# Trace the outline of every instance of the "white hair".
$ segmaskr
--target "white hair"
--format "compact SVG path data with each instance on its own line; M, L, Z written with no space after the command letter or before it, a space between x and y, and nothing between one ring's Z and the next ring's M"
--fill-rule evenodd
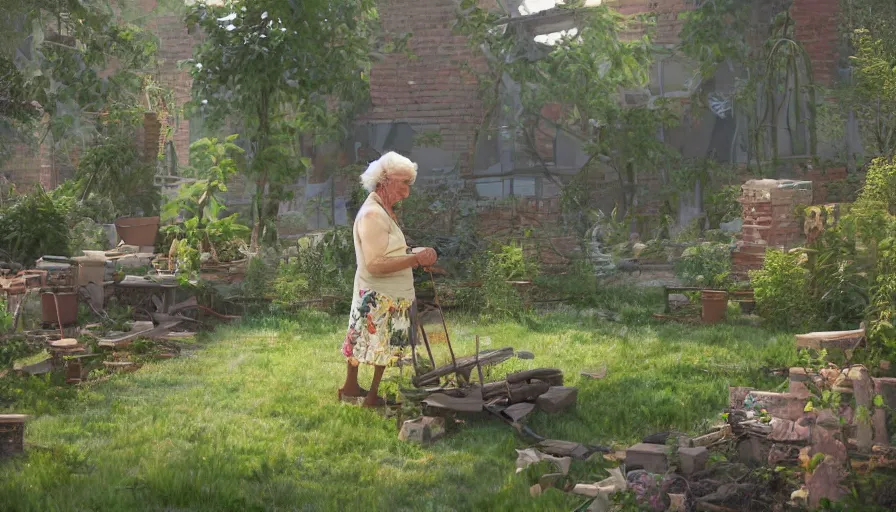
M411 183L415 181L417 174L418 165L409 159L397 153L390 151L369 165L365 172L359 177L363 188L369 192L373 192L386 176L398 172L407 172L411 177Z

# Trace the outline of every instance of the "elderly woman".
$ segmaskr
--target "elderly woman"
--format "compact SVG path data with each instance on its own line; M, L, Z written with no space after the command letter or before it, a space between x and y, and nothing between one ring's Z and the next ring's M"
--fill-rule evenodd
M338 393L341 400L365 397L363 406L376 407L386 403L378 395L378 387L386 366L397 360L403 348L416 340L416 326L413 309L415 298L412 269L418 266L430 266L437 261L437 253L431 248L409 249L393 210L395 204L409 196L411 184L416 180L417 164L398 154L391 151L373 162L361 176L362 185L370 194L357 213L353 228L353 234L357 265L349 323L342 351L348 361L346 381ZM362 389L358 382L358 369L360 362L374 366L374 376L369 391Z

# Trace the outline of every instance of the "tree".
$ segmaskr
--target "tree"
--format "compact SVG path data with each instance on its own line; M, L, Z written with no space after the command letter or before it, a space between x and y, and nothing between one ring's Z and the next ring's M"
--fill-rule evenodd
M154 184L155 164L140 157L134 142L134 136L145 112L164 104L166 109L173 106L172 92L157 85L154 80L156 44L154 36L134 25L122 22L108 2L99 0L0 0L0 7L6 16L0 18L0 158L8 156L12 141L49 147L53 156L71 157L78 154L76 186L64 188L83 201L91 194L113 198L118 215L140 214L151 215L158 210L160 196Z
M248 173L255 185L253 214L255 218L251 239L252 250L257 250L262 229L282 195L283 186L293 181L310 167L310 159L295 148L298 138L309 136L320 141L335 137L341 119L367 97L370 56L377 14L373 0L229 0L223 6L195 5L185 18L188 26L198 25L206 37L189 62L194 82L191 106L213 128L221 128L228 122L239 123L247 145Z
M675 119L662 100L623 106L621 91L643 91L648 83L654 50L649 33L650 25L645 18L626 17L605 6L574 9L578 26L561 37L551 47L536 43L527 29L518 30L506 19L478 7L474 1L468 0L461 4L464 10L456 28L469 37L471 45L483 48L490 64L490 76L482 77L487 108L496 110L503 105L501 94L508 95L508 83L513 82L519 91L520 112L514 120L536 158L541 160L534 148L533 127L540 122L548 122L578 139L589 158L582 171L606 164L616 172L620 188L621 213L630 212L637 203L637 176L642 173L658 171L674 151L658 139L659 127L674 124ZM559 122L545 119L541 113L543 107L551 103L563 105L563 114ZM640 29L646 31L643 37L627 40L621 35ZM560 185L545 165L541 162L549 179ZM576 204L578 212L587 211L586 204ZM483 124L488 125L492 120L489 114Z
M150 87L157 43L153 36L136 26L118 22L109 3L93 0L1 0L0 5L6 16L0 20L0 71L14 78L13 85L20 108L15 115L32 112L38 107L47 114L48 123L40 142L49 136L58 149L66 153L76 147L83 147L94 141L102 127L105 115L114 110L145 110L150 107L143 102L153 96L159 97L160 88Z

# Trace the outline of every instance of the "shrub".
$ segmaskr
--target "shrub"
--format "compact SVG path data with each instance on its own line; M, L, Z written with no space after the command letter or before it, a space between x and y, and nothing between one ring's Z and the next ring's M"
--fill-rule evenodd
M0 213L0 246L8 258L16 262L29 266L42 256L47 255L70 256L70 235L65 211L57 207L51 197L39 187L33 192L20 198Z
M721 289L726 288L731 282L731 252L730 245L726 244L710 242L705 242L686 249L675 265L676 274L686 285Z
M458 291L456 297L459 304L463 309L480 314L486 317L501 318L517 318L524 313L525 307L521 296L509 281L534 278L538 271L538 264L525 255L520 245L508 244L483 253L474 259L471 268L471 279L481 285L473 288L463 288Z
M800 263L801 254L771 249L766 252L765 262L763 269L750 272L758 314L775 327L791 329L797 328L805 329L815 322L815 309L809 293L809 272Z

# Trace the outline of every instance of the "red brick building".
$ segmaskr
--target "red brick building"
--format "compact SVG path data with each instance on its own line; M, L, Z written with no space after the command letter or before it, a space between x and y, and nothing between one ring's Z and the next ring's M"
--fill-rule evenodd
M420 183L447 182L456 187L469 187L483 200L524 197L542 220L558 213L557 186L544 177L543 168L526 159L520 145L498 128L480 130L484 114L476 74L486 69L485 59L464 38L453 33L459 0L378 0L379 12L384 29L390 33L413 32L409 46L417 58L412 60L403 55L390 55L374 66L371 75L371 108L357 123L353 147L347 148L350 158L359 159L393 149L409 155L420 164ZM141 0L126 13L160 36L161 81L174 90L179 104L189 99L190 75L177 67L177 61L189 58L200 35L188 33L178 14L160 12L156 0ZM794 0L791 12L796 22L796 35L808 48L818 81L829 83L836 79L839 0ZM736 122L718 117L707 111L701 118L663 135L664 140L688 156L701 157L713 150L731 151ZM610 5L625 14L655 12L657 16L656 43L672 48L677 44L684 13L696 5L690 0L609 0ZM565 134L544 128L537 138L538 153L561 179L575 173L586 160L576 142ZM655 95L687 97L693 66L675 55L656 59L650 91ZM33 155L24 152L3 170L13 181L25 184L40 181L46 186L55 186L61 177L44 151ZM531 24L534 32L562 27L568 22L563 12L550 11L550 0L510 0L507 4L514 22ZM304 182L296 185L297 200L280 208L283 213L302 211L315 195L329 196L331 211L344 210L342 198L345 188L337 183L309 185ZM201 120L180 119L172 136L180 163L186 162L189 142L202 135ZM614 175L595 176L595 204L609 212L620 193ZM436 148L415 145L415 136L437 132L441 140ZM732 80L723 73L715 79L720 88ZM642 183L660 185L660 177L643 177ZM310 182L326 178L327 172L315 172ZM495 0L481 0L483 7L496 7ZM304 228L322 227L320 222L304 222ZM346 217L336 214L337 223ZM734 160L742 155L731 153Z

